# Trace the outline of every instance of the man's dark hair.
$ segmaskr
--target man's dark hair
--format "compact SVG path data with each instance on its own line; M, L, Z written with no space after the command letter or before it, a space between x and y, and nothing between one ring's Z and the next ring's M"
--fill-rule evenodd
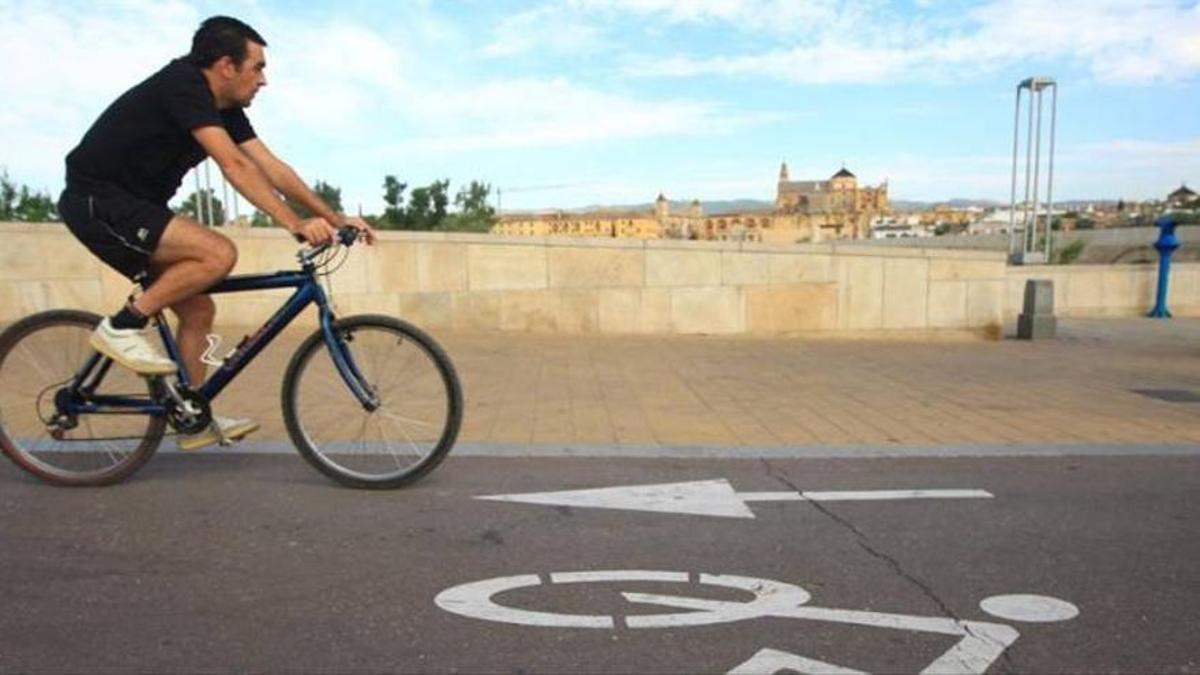
M224 56L229 56L237 66L241 66L247 55L247 41L251 41L264 47L268 45L260 34L247 24L235 18L224 16L214 16L205 20L194 35L189 59L201 68L207 68Z

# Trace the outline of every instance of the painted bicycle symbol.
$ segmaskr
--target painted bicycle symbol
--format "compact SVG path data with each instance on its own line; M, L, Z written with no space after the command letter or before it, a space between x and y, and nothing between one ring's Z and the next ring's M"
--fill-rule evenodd
M603 629L615 629L620 621L628 629L642 629L702 626L765 618L786 618L944 635L959 638L956 643L921 671L925 673L984 673L1021 634L1013 626L1002 623L808 606L811 594L800 586L773 580L739 576L639 570L613 570L549 573L547 584L536 574L501 577L461 584L443 591L434 600L439 607L451 613L482 620L541 627ZM749 592L754 598L741 602L687 596L628 592L620 593L627 603L685 610L668 613L615 616L536 611L503 605L494 596L510 591L547 585L613 582L660 582L704 585ZM979 603L982 610L991 616L1014 622L1044 623L1070 620L1079 614L1077 606L1050 596L1013 594L988 597ZM856 673L860 671L773 649L763 649L728 672L733 675L790 671L805 673Z

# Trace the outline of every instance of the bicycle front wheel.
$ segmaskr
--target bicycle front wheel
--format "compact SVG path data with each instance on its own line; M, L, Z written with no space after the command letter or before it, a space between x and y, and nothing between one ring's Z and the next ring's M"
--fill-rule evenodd
M321 329L304 341L293 357L283 380L282 399L284 420L290 437L301 454L318 470L342 484L358 488L389 489L408 485L434 469L444 458L455 442L462 419L462 392L456 372L448 357L434 340L417 328L392 316L360 315L335 321L334 332L361 377L360 381L374 393L378 406L368 410L347 385L327 348Z
M151 386L147 380L105 358L97 356L88 341L101 317L86 311L54 310L36 314L14 323L0 337L0 448L21 468L52 484L70 486L96 486L114 483L130 475L149 459L163 438L166 421L163 416L153 416L129 404L152 402ZM83 387L74 387L76 376L84 372ZM120 399L126 404L109 403Z

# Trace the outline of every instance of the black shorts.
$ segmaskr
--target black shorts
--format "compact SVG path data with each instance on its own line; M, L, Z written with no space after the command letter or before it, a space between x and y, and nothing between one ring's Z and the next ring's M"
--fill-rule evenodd
M69 186L63 191L58 203L59 213L68 228L80 242L102 261L131 280L148 271L149 259L174 214L169 208L135 196L117 188L106 189L102 192L77 189Z

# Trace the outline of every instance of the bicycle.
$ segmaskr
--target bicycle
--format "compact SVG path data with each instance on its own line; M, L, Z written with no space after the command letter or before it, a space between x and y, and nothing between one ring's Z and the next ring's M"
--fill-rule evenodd
M49 483L64 486L108 486L129 477L149 460L170 428L179 433L196 433L212 424L211 403L262 350L310 304L317 304L320 325L294 352L284 374L281 391L283 418L292 444L313 467L339 483L354 488L391 489L410 484L431 472L451 450L461 425L463 397L457 373L442 347L422 330L393 316L366 314L337 318L319 280L340 268L358 236L356 229L345 227L335 241L298 252L299 270L230 276L205 292L215 294L293 287L295 291L255 333L246 336L202 384L193 388L182 364L174 375L141 377L91 349L87 339L102 317L90 312L62 309L45 311L21 319L0 334L0 448L20 468ZM168 356L179 365L179 351L167 321L160 315L153 318Z

